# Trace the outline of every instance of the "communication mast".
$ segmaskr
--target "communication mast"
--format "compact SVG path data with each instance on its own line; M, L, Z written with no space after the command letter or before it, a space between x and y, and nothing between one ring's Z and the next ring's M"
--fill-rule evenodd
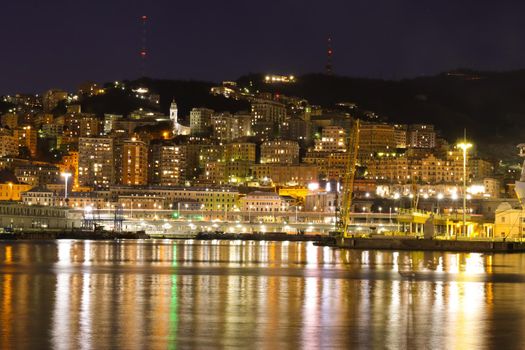
M332 75L333 73L332 57L333 55L332 42L332 38L329 36L327 40L327 62L325 67L327 76L328 75Z
M146 59L148 54L147 47L147 28L148 16L144 15L140 17L140 19L142 28L141 33L141 48L139 52L141 62L140 71L141 76L143 77L145 76L146 64Z

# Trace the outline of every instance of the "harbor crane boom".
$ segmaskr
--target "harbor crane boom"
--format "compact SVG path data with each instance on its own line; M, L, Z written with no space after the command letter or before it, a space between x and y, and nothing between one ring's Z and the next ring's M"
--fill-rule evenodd
M347 153L346 165L342 185L342 192L343 194L341 203L337 214L338 224L338 232L344 239L353 235L349 228L351 220L350 216L351 212L353 193L354 181L355 177L359 143L359 135L360 123L359 119L356 119L351 126L348 134L346 154Z

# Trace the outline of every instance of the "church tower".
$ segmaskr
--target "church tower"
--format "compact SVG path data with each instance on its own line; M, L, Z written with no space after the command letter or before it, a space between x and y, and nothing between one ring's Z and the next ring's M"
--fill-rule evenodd
M172 100L172 102L170 106L170 119L173 123L173 127L175 128L178 123L178 109L175 100Z

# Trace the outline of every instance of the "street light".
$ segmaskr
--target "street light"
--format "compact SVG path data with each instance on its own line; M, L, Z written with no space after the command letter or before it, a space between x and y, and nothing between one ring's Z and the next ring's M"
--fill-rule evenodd
M89 205L88 205L84 207L84 219L88 220L88 217L91 213L91 219L93 219L93 207Z
M60 174L62 175L60 176L64 177L65 181L65 194L64 199L67 203L68 193L68 178L71 177L72 174L67 172L64 172Z
M12 182L8 182L9 188L9 201L13 200L12 199L13 189L13 184Z
M466 140L465 141L457 144L458 148L462 149L463 153L463 234L466 235L466 172L467 154L467 150L472 147L472 143L467 143Z
M440 212L439 202L440 204L440 202L444 197L443 193L438 193L437 196L437 214L441 213Z
M302 207L300 206L296 206L295 209L296 209L295 212L295 220L297 224L298 222L298 210L302 210Z

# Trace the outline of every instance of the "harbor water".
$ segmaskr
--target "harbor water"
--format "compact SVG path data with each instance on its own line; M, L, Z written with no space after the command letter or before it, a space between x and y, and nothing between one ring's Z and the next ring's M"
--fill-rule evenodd
M0 241L0 349L203 349L226 348L251 349L384 349L473 349L482 348L525 349L525 310L525 254L499 254L346 250L315 246L310 242L288 242L133 240L108 241L57 240L53 241Z

